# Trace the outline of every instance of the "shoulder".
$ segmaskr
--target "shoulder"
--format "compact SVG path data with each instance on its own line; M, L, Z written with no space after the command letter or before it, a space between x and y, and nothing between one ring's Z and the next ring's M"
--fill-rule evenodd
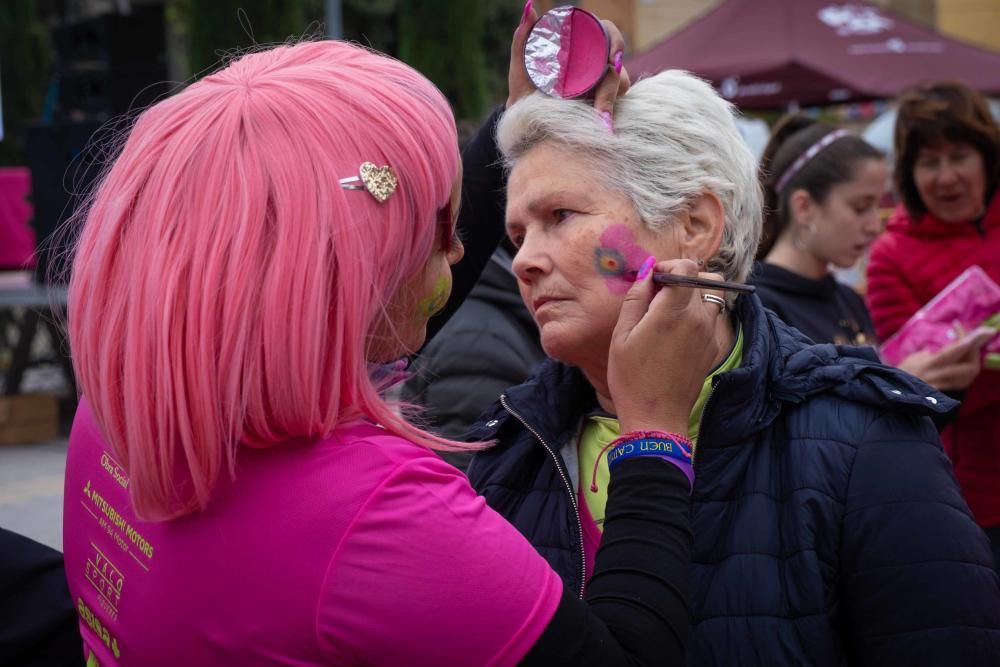
M428 461L437 461L441 458L431 450L373 424L366 422L358 422L340 427L321 443L337 447L344 452L352 452L359 456L370 460L387 468L392 468L405 463Z
M821 394L785 411L780 424L772 430L772 445L781 448L788 463L788 472L780 476L789 487L820 489L837 503L835 515L845 522L844 530L865 530L883 521L885 513L899 512L911 517L920 509L932 504L966 520L968 511L950 471L950 464L943 451L934 426L928 417L891 413L830 394Z
M936 429L928 417L913 413L890 411L825 392L786 412L784 426L790 442L805 444L817 450L818 456L809 458L817 466L836 465L844 475L843 497L865 497L861 504L879 504L908 500L916 479L923 480L923 498L940 497L958 508L964 505L950 474L950 465L943 451ZM845 511L858 510L849 504Z
M879 236L870 249L870 266L874 264L891 263L898 258L898 254L900 247L905 245L912 240L901 231L894 229L888 229Z
M372 487L330 560L317 613L317 631L328 654L351 664L405 664L420 654L420 664L512 664L530 647L552 615L561 594L561 582L534 549L475 493L462 473L434 455L414 456L401 444L401 456L391 440L380 439L394 462L378 485ZM371 439L355 441L359 447Z

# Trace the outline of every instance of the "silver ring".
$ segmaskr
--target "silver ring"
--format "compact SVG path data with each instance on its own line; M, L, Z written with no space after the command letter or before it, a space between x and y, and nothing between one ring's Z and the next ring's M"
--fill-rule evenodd
M702 301L715 304L720 307L720 312L724 312L727 308L726 301L722 298L713 294L702 294L701 297Z

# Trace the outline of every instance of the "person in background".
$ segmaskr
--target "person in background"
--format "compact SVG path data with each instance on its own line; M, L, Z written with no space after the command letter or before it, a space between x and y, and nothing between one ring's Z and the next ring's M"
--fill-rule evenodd
M402 398L424 408L423 415L432 430L450 439L458 439L465 434L481 413L495 401L506 388L524 381L537 363L544 359L537 328L519 295L516 278L511 269L512 254L508 243L503 243L492 256L479 281L465 302L439 334L427 344L410 367L412 374L403 386ZM461 470L465 471L472 456L471 452L443 452L441 456Z
M819 343L875 345L875 331L862 298L850 287L836 280L830 266L845 268L853 266L876 239L882 228L877 207L889 177L883 154L856 135L816 121L802 113L783 117L775 126L761 158L760 173L764 197L763 233L751 279L763 304L785 321Z
M867 300L877 336L885 340L967 268L977 264L995 281L1000 282L1000 132L981 95L960 82L941 82L920 87L901 96L894 137L896 160L893 179L901 201L888 222L887 230L873 245L867 271ZM966 390L956 420L942 432L942 439L968 503L993 544L994 554L1000 564L1000 372L982 369L980 343L955 356L948 368L934 368L933 354L919 353L915 361L928 367L926 372L918 368L912 371L940 389Z

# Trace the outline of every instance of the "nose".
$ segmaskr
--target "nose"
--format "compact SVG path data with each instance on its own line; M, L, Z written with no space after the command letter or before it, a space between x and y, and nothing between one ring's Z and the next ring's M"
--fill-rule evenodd
M874 239L876 237L881 234L884 226L879 210L876 208L866 215L863 228L866 234Z
M936 179L939 184L949 184L955 181L957 177L957 171L954 164L949 160L942 160L941 165L938 170Z
M535 279L551 270L551 259L546 249L544 240L536 233L526 233L523 239L522 243L515 256L512 263L512 269L519 281L525 284L530 284Z

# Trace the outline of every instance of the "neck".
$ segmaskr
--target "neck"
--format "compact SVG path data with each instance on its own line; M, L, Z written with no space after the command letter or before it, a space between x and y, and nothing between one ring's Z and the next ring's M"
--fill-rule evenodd
M607 383L607 358L604 362L590 367L580 366L581 370L595 391L600 408L614 416L618 416ZM712 365L713 370L722 364L729 355L735 343L736 335L730 316L722 315L717 318L713 335L718 345L720 351Z
M828 264L811 253L797 248L787 234L777 240L775 245L765 258L765 262L773 264L805 277L817 280L824 278L829 272Z

